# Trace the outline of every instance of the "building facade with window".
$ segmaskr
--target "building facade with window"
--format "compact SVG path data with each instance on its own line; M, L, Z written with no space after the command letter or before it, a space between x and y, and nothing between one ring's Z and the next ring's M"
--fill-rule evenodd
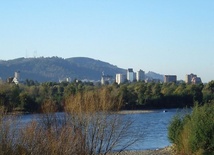
M164 75L164 83L169 83L173 82L176 83L177 81L177 76L175 75Z

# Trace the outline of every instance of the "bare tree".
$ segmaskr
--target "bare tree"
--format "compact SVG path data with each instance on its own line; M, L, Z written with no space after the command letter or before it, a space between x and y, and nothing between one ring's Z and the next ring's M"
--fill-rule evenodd
M42 110L44 113L38 122L38 120L33 120L23 126L19 127L14 124L14 119L9 119L5 122L4 116L0 117L0 154L15 155L41 154L45 155L49 154L54 155L88 155L107 154L116 151L116 154L120 154L125 149L136 142L138 140L132 131L130 130L133 121L126 119L125 121L117 112L120 108L121 104L121 100L114 89L106 88L100 88L100 89L77 93L66 100L65 109L66 112L60 117L55 113L56 111L55 104L50 100L46 100L42 106Z
M117 148L118 153L119 153L137 141L137 137L132 135L136 133L130 132L129 128L131 127L132 121L128 120L124 121L121 116L115 113L119 110L121 104L121 100L114 91L114 90L106 88L102 88L102 89L90 91L91 92L80 93L74 96L67 100L66 107L66 111L71 115L74 129L77 129L77 131L81 131L82 135L80 141L84 142L83 149L86 150L87 154L91 155L96 154L106 154L113 151ZM124 144L124 139L127 139L127 137L132 137L125 143Z

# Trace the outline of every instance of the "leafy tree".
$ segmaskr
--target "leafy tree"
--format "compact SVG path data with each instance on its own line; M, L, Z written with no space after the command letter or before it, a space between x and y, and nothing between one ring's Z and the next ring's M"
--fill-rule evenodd
M207 88L213 95L214 93L214 80L213 80L209 82L207 86Z
M64 89L64 97L66 98L70 96L70 95L74 95L77 91L76 87L72 84L67 85Z
M157 84L154 84L152 89L152 93L155 98L158 98L162 95L161 90L161 85L159 83L155 83Z
M138 104L144 104L145 98L144 93L145 95L146 87L145 83L140 82L136 85L135 90L135 91L137 95L138 100Z
M21 93L20 96L20 101L22 106L24 110L24 111L31 112L37 112L39 109L39 105L36 103L34 98L28 94L26 93Z
M129 92L128 91L127 85L122 85L119 90L119 94L122 99L123 103L124 104L128 104L129 100L128 95Z
M211 100L214 100L214 90L213 92L214 88L214 80L211 81L207 84L205 86L202 92L203 92L203 98L204 102L211 102Z
M152 98L152 83L148 83L150 84L147 84L146 90L144 94L145 96L145 103L148 103L146 102Z

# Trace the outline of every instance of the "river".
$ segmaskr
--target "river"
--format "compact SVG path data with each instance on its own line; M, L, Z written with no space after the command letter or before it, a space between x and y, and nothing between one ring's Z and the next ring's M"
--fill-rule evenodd
M138 134L140 140L135 143L135 145L129 147L129 150L137 150L156 149L163 148L170 145L170 143L167 137L167 129L170 122L173 116L177 113L177 109L167 109L166 111L162 110L156 110L151 112L141 113L129 114L129 118L130 117L134 120L132 126L133 132L140 132L139 136Z
M148 112L138 112L130 113L120 114L122 118L125 122L128 118L133 121L130 130L138 136L139 141L138 141L133 145L127 148L127 150L139 150L156 149L163 148L170 145L170 143L167 137L167 129L170 122L173 117L177 112L182 110L172 109L167 109L163 110L155 110ZM21 118L21 122L24 123L31 121L33 119L38 118L39 120L39 114L31 114L27 115L23 115Z

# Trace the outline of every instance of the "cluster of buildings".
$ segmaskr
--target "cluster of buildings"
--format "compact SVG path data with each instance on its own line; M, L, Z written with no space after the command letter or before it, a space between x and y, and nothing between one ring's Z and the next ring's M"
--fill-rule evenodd
M114 82L117 82L115 83L120 84L125 82L129 82L129 83L137 81L143 81L147 83L149 82L162 83L162 82L167 83L171 83L184 82L188 84L198 84L202 83L201 78L196 75L191 73L186 75L185 81L181 80L182 81L177 81L177 76L175 75L163 75L163 80L159 79L152 79L145 76L145 72L144 71L140 69L139 71L135 72L134 72L132 68L128 68L126 74L116 74L116 78L115 79L111 76L102 74L101 79L101 84L110 84Z
M114 76L105 75L103 71L101 78L101 83L102 85L106 84L110 84L116 82L118 84L125 83L123 82L128 82L141 81L145 79L145 72L141 70L135 73L132 68L130 68L128 69L126 74L122 74L120 73L116 74L116 79L112 77Z
M144 81L145 79L145 72L142 70L140 70L136 72L134 72L132 68L130 68L127 70L127 74L126 75L122 74L116 74L116 83L119 84L124 83L126 81L130 82L139 81Z
M126 74L122 74L120 73L116 74L116 78L115 80L112 76L106 75L103 74L101 77L101 84L104 84L116 82L118 84L120 84L126 82L142 81L146 80L145 79L145 72L142 70L140 70L136 72L134 72L132 68L130 68L128 69Z
M101 77L101 81L100 81L102 85L109 84L111 84L115 82L118 84L129 82L129 83L134 82L143 81L147 83L149 82L162 83L160 82L169 83L177 83L177 76L175 75L164 75L163 77L163 81L159 79L152 79L145 76L145 72L144 71L140 69L139 71L135 72L134 72L132 68L128 68L126 74L119 74L121 73L116 74L116 78L113 78L113 76L103 74L105 73L103 72ZM182 81L188 84L198 84L202 83L202 82L201 78L196 75L192 73L191 74L187 74L185 77L185 81ZM14 77L11 77L7 78L7 82L10 83L20 84L20 71L16 71L14 74ZM71 78L67 78L66 79L62 79L58 82L66 81L67 82L71 82ZM1 82L1 77L0 80Z
M197 77L197 75L190 73L192 74L187 74L185 78L185 81L184 82L188 84L198 84L202 83L202 81L200 77ZM177 76L175 75L164 75L164 83L169 83L173 82L176 83L177 81Z

